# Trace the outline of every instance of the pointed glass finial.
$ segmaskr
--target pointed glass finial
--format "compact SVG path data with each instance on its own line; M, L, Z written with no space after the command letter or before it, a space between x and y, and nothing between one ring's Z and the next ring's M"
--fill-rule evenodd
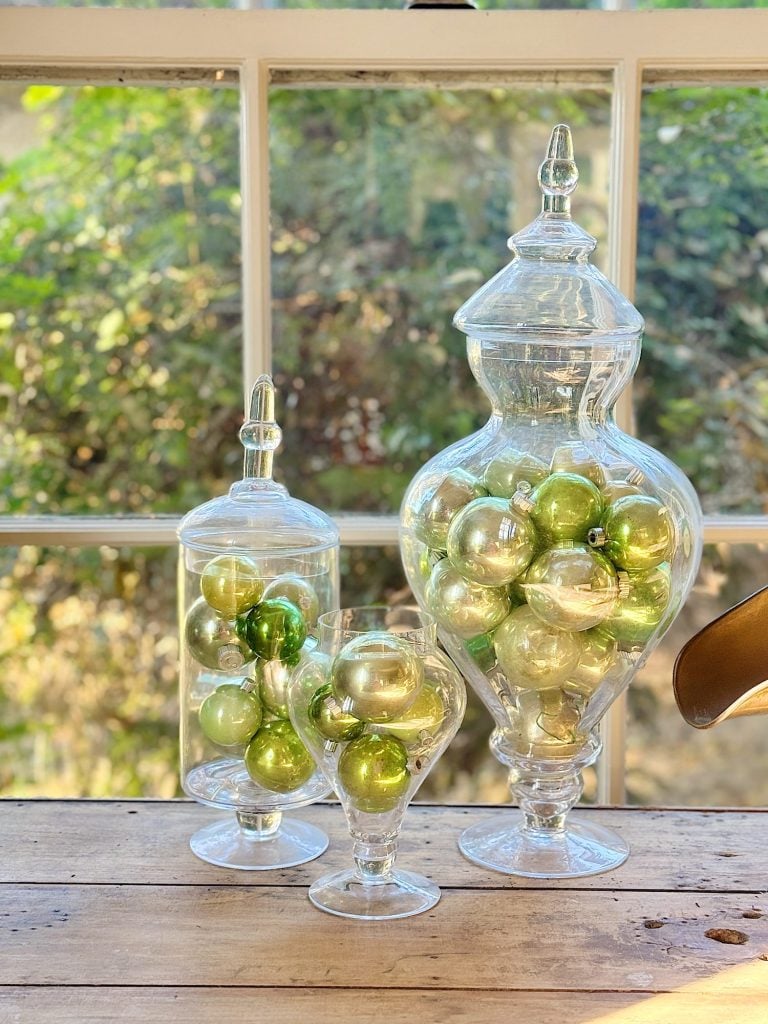
M554 126L551 134L546 157L539 169L538 177L539 185L543 195L542 212L570 215L570 196L578 185L579 173L574 158L572 137L570 127L564 124Z
M282 432L275 420L275 391L272 379L269 375L264 374L257 379L251 390L249 418L241 427L239 433L240 440L245 449L244 464L244 478L272 479L274 453L281 443Z

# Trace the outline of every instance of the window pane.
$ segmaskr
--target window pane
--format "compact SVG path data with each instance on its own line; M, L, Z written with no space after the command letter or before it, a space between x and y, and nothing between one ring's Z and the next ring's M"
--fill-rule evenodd
M477 428L489 415L489 404L468 371L464 337L451 327L451 317L464 300L507 260L506 237L536 216L540 199L535 179L552 125L563 119L573 124L582 183L573 202L577 218L602 241L599 258L606 262L609 94L597 91L553 92L499 89L274 89L271 95L271 141L275 376L287 406L283 421L286 446L302 458L281 464L292 492L331 510L395 511L411 476L433 453Z
M711 545L706 547L698 582L675 624L629 688L629 723L627 761L627 785L630 802L645 804L760 806L768 804L768 750L765 717L739 718L701 732L687 725L676 708L672 687L672 670L676 656L686 641L705 625L766 583L768 576L768 545Z
M123 549L106 547L82 549L24 547L0 552L0 647L3 670L0 679L0 794L19 796L74 797L140 796L171 797L179 794L177 757L178 711L177 696L176 552L173 548Z
M239 469L242 454L236 437L242 409L237 90L32 86L4 84L0 88L0 445L7 454L0 468L0 482L12 513L129 513L182 511L227 486Z
M641 436L670 454L691 478L707 512L751 513L766 510L768 493L768 327L766 304L768 240L765 224L765 188L766 172L765 125L768 118L768 89L709 87L668 89L647 93L643 101L637 303L648 323L635 392Z

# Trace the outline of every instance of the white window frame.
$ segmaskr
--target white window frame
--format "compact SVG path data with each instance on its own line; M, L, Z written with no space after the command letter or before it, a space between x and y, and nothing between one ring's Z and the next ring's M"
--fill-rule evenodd
M511 85L522 76L542 73L552 85L594 71L612 78L611 191L609 214L610 278L631 298L635 288L641 95L644 83L719 83L768 84L768 10L553 11L151 10L0 8L0 75L21 80L44 73L50 82L63 74L85 82L123 71L144 72L148 83L165 70L198 68L239 74L241 93L241 160L243 276L243 373L245 386L271 366L268 91L272 71L423 71L439 79L441 72L507 76ZM0 517L0 545L175 545L176 517ZM625 797L625 698L615 703L603 726L604 751L598 769L598 800L603 803L622 803ZM768 516L709 516L705 521L704 542L752 543L768 542ZM397 544L397 516L351 515L337 516L343 545ZM620 400L616 417L623 430L634 431L631 390ZM606 0L606 7L622 8L624 0Z

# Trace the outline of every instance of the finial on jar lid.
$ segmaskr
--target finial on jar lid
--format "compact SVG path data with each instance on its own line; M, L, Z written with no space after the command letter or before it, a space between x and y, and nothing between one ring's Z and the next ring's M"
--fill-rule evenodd
M271 479L274 453L281 443L282 432L275 420L275 391L272 379L268 374L262 374L255 382L251 392L249 418L241 427L239 433L240 440L245 449L244 464L244 478Z
M554 126L550 138L546 158L540 166L538 174L539 185L543 195L542 213L570 214L570 196L577 186L579 174L574 158L572 137L570 127L564 124Z

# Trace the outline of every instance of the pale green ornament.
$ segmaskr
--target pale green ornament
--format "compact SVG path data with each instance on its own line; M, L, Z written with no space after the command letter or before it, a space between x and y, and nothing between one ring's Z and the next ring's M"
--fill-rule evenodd
M221 555L211 560L204 569L201 578L201 592L207 603L225 618L232 619L257 604L261 598L264 588L264 583L260 576L259 569L255 562L245 556Z
M491 631L502 622L509 612L512 604L507 588L501 587L494 588L481 586L465 578L447 559L443 559L433 569L426 587L426 599L429 609L439 624L460 637L468 639Z
M588 479L600 489L606 482L605 469L586 446L578 442L570 442L559 446L553 454L550 468L553 473L567 473L582 476Z
M631 646L642 646L646 644L661 623L670 600L671 586L671 571L668 563L664 563L648 571L628 573L628 589L626 595L620 598L613 614L602 625L602 629L613 636L621 644Z
M334 693L345 712L360 720L370 722L386 722L396 720L414 703L424 680L423 662L410 643L397 636L386 632L371 632L354 638L344 645L334 659L331 671L331 680Z
M445 716L446 710L443 700L436 688L432 685L425 683L413 704L397 720L375 727L376 732L395 736L407 746L426 742L438 732Z
M553 542L571 540L585 542L590 529L599 524L603 508L602 498L598 487L585 477L571 473L554 473L535 488L531 496L533 507L530 514L533 521L543 536Z
M434 487L426 494L416 515L414 530L416 536L433 549L439 551L445 551L449 526L454 516L467 504L474 499L488 493L476 478L462 469L453 469Z
M222 684L204 700L199 711L200 727L206 737L214 743L226 747L245 745L260 728L262 721L262 708L258 697L254 693L242 688L240 684Z
M266 587L263 594L263 600L267 600L280 597L286 599L299 608L304 619L307 629L313 628L317 621L320 611L320 602L317 593L312 585L304 578L295 574L286 574L272 580Z
M618 657L617 643L611 634L600 628L588 630L581 634L582 644L582 651L578 664L570 676L564 688L578 693L585 697L591 696L598 688L607 674L614 666Z
M494 644L499 664L510 684L527 689L543 689L560 685L565 682L578 663L583 648L579 633L566 632L547 625L529 607L521 607L514 610L495 631Z
M319 688L312 697L308 709L308 717L317 730L324 739L335 743L347 741L356 738L362 734L365 728L365 724L353 716L343 711L330 683Z
M448 531L447 546L448 558L461 573L470 580L487 587L496 587L511 583L527 568L536 552L537 542L536 532L529 516L517 510L505 499L488 497L477 499L465 506L454 518Z
M655 567L671 556L674 544L675 531L673 520L667 507L657 498L643 495L637 496L630 495L619 499L607 508L596 531L589 536L589 543L601 547L604 553L620 568L631 571L644 571Z
M561 629L581 631L597 625L612 613L619 595L619 588L616 570L610 561L585 545L566 542L546 551L535 560L526 574L523 588L528 605L544 622Z
M209 669L225 672L239 670L247 663L253 660L254 656L247 643L238 635L235 622L220 616L201 596L190 608L185 621L185 639L188 650L196 660Z
M307 783L315 771L314 762L290 722L278 720L263 725L250 742L245 753L245 764L250 777L263 788L279 793L289 793Z
M339 783L355 808L363 812L372 814L385 813L394 809L407 792L410 780L407 749L397 737L369 734L353 740L344 748L338 762Z
M626 481L608 481L602 489L602 496L606 507L617 501L623 497L638 495L642 493L639 487Z
M291 670L278 659L257 663L255 677L258 681L258 691L262 703L269 712L278 718L288 720L289 714L287 690L291 677Z
M549 475L549 469L543 461L532 455L510 447L493 459L485 469L483 482L490 495L499 498L512 498L521 482L527 482L533 487Z

